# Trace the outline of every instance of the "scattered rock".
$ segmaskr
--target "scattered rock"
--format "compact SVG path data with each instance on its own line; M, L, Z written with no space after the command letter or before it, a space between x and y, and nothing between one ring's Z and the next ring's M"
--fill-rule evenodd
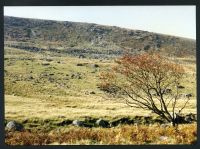
M185 118L184 116L176 113L175 116L175 123L177 124L181 124L186 123Z
M160 140L163 141L169 140L168 139L168 137L166 136L160 136Z
M91 91L90 94L97 94L93 91Z
M55 79L51 77L50 78L49 76L48 81L52 83L53 81L54 83Z
M75 120L71 123L75 126L76 126L80 127L84 125L84 123L83 122L78 120Z
M150 45L146 45L144 48L145 52L146 51L150 49Z
M58 118L65 118L65 116L61 115L59 115Z
M119 118L121 119L114 120L110 122L112 127L122 124L130 124L139 123L137 124L141 123L141 118L140 117L133 119L135 120L128 118L130 117L125 117L123 118Z
M72 120L65 120L57 124L59 126L63 126L68 125L72 123ZM75 125L74 123L73 125ZM77 126L77 125L76 124L76 126Z
M191 123L193 121L197 121L197 115L190 113L191 114L187 114L185 117L185 121L188 123Z
M50 62L54 60L52 59L46 59L46 61Z
M71 79L82 79L81 73L74 73L72 74L71 75Z
M84 64L80 63L78 63L77 66L84 66Z
M189 115L184 118L184 119L187 123L191 123L193 119L189 116Z
M43 66L47 66L51 64L48 63L42 63Z
M172 92L172 90L168 88L164 90L163 88L162 92L165 94L167 94Z
M100 66L97 64L92 64L90 65L94 68L98 68Z
M181 85L177 86L179 89L184 89L185 87Z
M192 94L190 92L189 94L185 94L185 97L190 98L188 97L192 97Z
M85 95L89 95L89 91L85 91Z
M23 129L23 125L19 123L18 123L15 121L11 121L7 123L6 128L7 130L12 131L22 131Z
M162 128L166 128L171 126L171 124L167 124L169 123L165 124L161 124L160 127Z
M171 93L173 91L171 89L167 89L166 88L165 93Z
M94 64L95 69L96 68L100 66L98 64Z
M32 80L33 79L34 79L31 75L28 79Z
M83 55L79 55L79 58L87 58Z
M109 123L106 121L102 119L98 119L96 122L96 126L97 125L101 127L105 127L104 128L109 126Z

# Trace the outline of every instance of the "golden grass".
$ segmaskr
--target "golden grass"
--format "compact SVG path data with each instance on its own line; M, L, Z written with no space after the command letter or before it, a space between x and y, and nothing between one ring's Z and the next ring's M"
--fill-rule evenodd
M51 118L56 118L61 115L68 119L75 119L87 116L96 117L105 117L110 118L127 116L131 116L147 114L149 113L149 111L137 110L135 110L129 107L124 103L119 101L107 100L106 100L101 97L97 96L93 96L87 95L89 96L75 97L71 96L65 97L51 97L54 99L43 99L43 100L36 98L29 98L21 97L10 95L6 95L5 98L6 98L5 103L5 117L11 119L18 119L35 118L35 117L44 119Z
M149 111L141 109L135 109L128 106L122 101L118 100L107 100L99 96L90 95L86 95L78 97L71 96L65 97L49 97L45 99L45 96L43 99L39 98L29 98L21 97L10 95L6 95L5 106L5 118L10 119L20 120L29 118L52 119L58 118L59 116L63 116L67 119L76 119L83 118L88 116L96 118L100 118L113 119L117 117L125 117L129 116L132 117L138 115L138 116L153 115ZM187 113L196 113L196 100L191 100L187 108L182 112Z
M42 66L43 60L39 59L43 57L41 54L29 55L35 59L33 62L25 61L25 62L30 64L25 66L24 61L18 60L11 66L5 65L5 68L10 75L5 76L5 118L10 119L24 119L36 117L44 119L49 118L55 118L61 115L69 119L73 119L87 116L111 118L117 117L141 115L149 115L151 112L143 110L131 108L127 106L123 100L109 98L104 95L105 94L97 89L98 77L99 72L91 73L93 68L85 66L79 67L75 64L79 63L98 64L100 67L100 71L111 67L114 65L113 60L105 60L101 61L92 59L80 59L73 57L67 57L63 56L59 57L49 57L54 60L50 62L52 68ZM185 89L181 89L183 93L192 93L193 95L187 108L182 112L189 113L196 113L196 75L196 70L195 58L175 58L179 63L183 65L186 71L186 75L181 85L185 86ZM50 83L44 79L40 79L38 85L33 85L35 78L44 72L54 73L57 80L60 79L62 84L65 75L75 72L80 72L84 74L84 79L70 79L65 82L70 85L70 88L62 87L57 87L54 83ZM33 71L32 76L34 77L33 81L19 81L14 84L12 83L13 75L23 78L30 75L29 71ZM12 51L13 53L22 55L24 57L28 57L27 52L16 49L9 49L5 57ZM96 94L90 94L86 95L86 93L94 90ZM57 63L58 60L62 63ZM57 69L52 69L53 66ZM184 100L180 101L184 103Z

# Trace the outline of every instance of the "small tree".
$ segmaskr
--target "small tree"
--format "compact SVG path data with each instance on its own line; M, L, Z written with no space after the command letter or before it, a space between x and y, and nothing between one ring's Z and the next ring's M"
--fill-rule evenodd
M130 106L135 108L139 108L143 109L150 110L157 114L169 122L173 122L172 123L174 127L177 123L176 114L180 114L185 107L189 100L189 96L183 105L177 104L180 98L179 87L178 87L184 73L183 67L177 64L171 62L166 58L163 57L158 54L152 54L144 53L146 54L135 55L126 55L116 61L117 65L111 69L113 71L106 72L102 72L100 76L101 81L100 86L101 89L113 95L120 95L126 102Z

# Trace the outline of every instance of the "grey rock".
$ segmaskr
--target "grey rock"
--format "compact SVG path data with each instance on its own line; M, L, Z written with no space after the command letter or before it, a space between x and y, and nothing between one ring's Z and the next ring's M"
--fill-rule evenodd
M160 127L162 128L166 128L171 126L171 124L161 124Z
M105 127L104 128L109 126L109 123L106 121L102 119L98 119L96 122L96 125L101 127Z
M178 89L181 89L186 88L184 86L180 85L176 87L180 88Z
M81 54L80 56L79 54L79 58L86 58L86 56Z
M178 124L182 124L186 122L185 119L186 118L182 115L175 113L175 123Z
M33 78L34 80L33 76L30 76L28 79L32 80Z
M75 126L76 126L80 127L84 125L84 123L83 122L78 120L75 120L71 123Z
M166 136L160 136L160 140L163 141L169 140L168 139L168 137Z
M190 93L186 94L185 93L185 97L190 98L188 97L192 97L192 94Z
M94 68L98 68L100 66L97 64L92 64L91 66Z
M47 66L51 64L48 63L42 63L43 66Z
M197 116L195 114L189 113L191 114L187 114L185 117L186 124L187 123L191 123L193 121L197 121Z
M187 115L184 119L186 122L187 123L191 123L193 119L192 120L191 116Z
M46 59L46 61L50 62L54 60L52 59L48 59L50 58Z
M166 88L165 93L171 93L173 91L171 89L167 89Z
M71 79L82 79L82 77L81 73L72 73L71 75Z
M90 94L97 94L93 91L91 91Z
M80 63L78 63L77 66L84 66L84 64Z
M172 90L168 88L164 90L164 89L161 91L165 93L163 94L167 94L172 92Z
M15 121L11 121L7 123L6 128L7 130L12 131L22 131L23 129L23 125L19 123L18 123Z
M144 48L145 52L146 51L150 49L150 45L146 45Z

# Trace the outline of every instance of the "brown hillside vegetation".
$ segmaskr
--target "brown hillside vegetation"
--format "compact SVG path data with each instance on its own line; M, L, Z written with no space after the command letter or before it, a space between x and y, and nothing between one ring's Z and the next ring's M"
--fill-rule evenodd
M196 131L196 124L191 124L189 125L182 125L177 129L171 127L163 128L158 125L148 126L142 125L138 126L130 125L125 125L120 127L108 129L102 128L94 128L90 129L86 128L64 128L52 131L48 133L38 132L31 132L27 131L21 132L10 132L6 134L6 143L12 145L56 145L79 144L85 144L83 145L92 144L97 145L110 144L108 145L116 144L114 145L121 144L192 144L196 143L197 134Z

